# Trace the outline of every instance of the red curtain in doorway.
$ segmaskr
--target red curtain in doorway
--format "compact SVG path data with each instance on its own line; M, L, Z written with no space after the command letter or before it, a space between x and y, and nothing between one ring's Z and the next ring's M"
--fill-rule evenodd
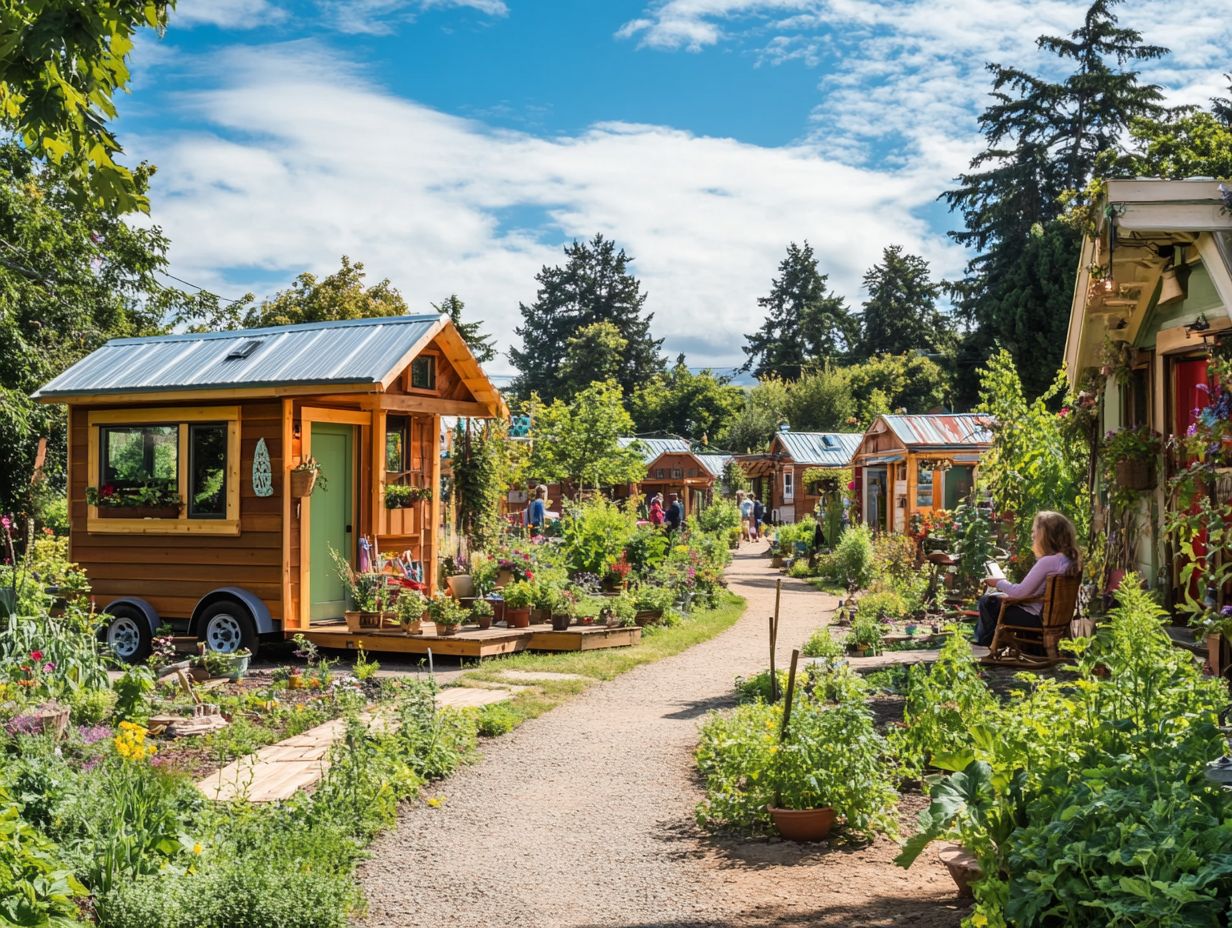
M1196 421L1199 410L1209 404L1210 398L1208 379L1208 363L1206 357L1173 361L1173 403L1171 436L1182 436ZM1198 558L1204 557L1206 552L1206 532L1194 540L1194 552ZM1200 574L1196 573L1190 578L1189 595L1199 597ZM1173 581L1175 587L1181 565L1173 563L1174 576ZM1178 468L1189 464L1188 460L1176 461ZM1178 589L1178 598L1184 597Z

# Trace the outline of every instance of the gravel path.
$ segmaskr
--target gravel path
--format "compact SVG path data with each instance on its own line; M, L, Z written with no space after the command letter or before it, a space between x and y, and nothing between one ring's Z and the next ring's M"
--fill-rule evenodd
M365 925L397 928L420 926L543 928L602 926L693 928L733 925L912 925L929 928L958 925L949 878L931 861L905 872L890 864L895 848L889 841L858 849L797 846L782 842L717 843L694 829L692 811L700 797L691 762L701 715L731 701L733 677L763 669L767 652L767 617L773 610L776 574L760 545L745 545L727 574L731 589L748 600L747 613L728 631L679 655L638 668L586 692L502 738L486 743L482 762L460 771L441 785L442 807L407 806L396 828L378 840L359 875L370 906ZM825 619L835 601L803 583L784 579L779 648L781 662Z

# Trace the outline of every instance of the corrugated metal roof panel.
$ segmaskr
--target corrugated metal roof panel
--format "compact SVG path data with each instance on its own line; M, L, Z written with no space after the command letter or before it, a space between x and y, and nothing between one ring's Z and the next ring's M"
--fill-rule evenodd
M836 433L783 431L776 433L776 437L780 440L795 463L829 467L844 467L850 464L856 449L860 443L863 435L852 433Z
M963 414L890 415L883 416L890 428L903 444L912 448L924 446L937 447L957 447L989 444L993 438L988 427L992 421L991 417L981 414L967 413Z
M722 476L723 469L727 462L731 460L731 456L718 454L697 454L696 457L711 474L717 478Z
M690 444L686 440L678 438L650 438L622 437L617 440L622 447L627 447L636 442L643 446L643 462L649 464L662 454L671 452L678 453L691 451Z
M56 397L178 389L214 389L291 384L377 383L390 374L396 364L442 320L437 314L305 324L271 328L111 340L36 392L37 397ZM245 356L239 358L241 346L252 347Z

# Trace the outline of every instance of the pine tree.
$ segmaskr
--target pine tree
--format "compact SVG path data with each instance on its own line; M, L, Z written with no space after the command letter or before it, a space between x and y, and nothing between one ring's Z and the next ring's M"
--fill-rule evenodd
M462 322L461 317L465 304L456 294L451 294L439 304L431 304L433 309L439 313L448 315L479 364L485 364L493 360L497 355L493 337L483 332L481 322Z
M811 245L806 240L802 247L790 242L785 258L779 263L779 276L773 279L769 295L758 299L758 305L767 315L759 331L746 336L744 371L752 370L757 377L774 376L792 380L798 379L806 368L823 366L825 362L842 358L854 347L858 336L858 325L842 297L828 290L828 276L821 273Z
M880 354L901 354L918 351L938 353L948 350L953 340L949 319L936 307L942 286L932 280L928 263L921 257L904 252L902 246L892 244L883 250L882 261L866 272L862 282L870 295L863 305L861 351L864 358Z
M509 358L520 373L514 387L521 396L536 392L546 401L569 396L559 374L567 340L580 329L603 321L613 324L629 345L616 379L625 396L665 368L661 351L662 339L654 339L649 332L653 314L642 314L647 297L641 290L640 282L627 270L632 260L610 240L598 234L589 242L574 242L563 249L567 260L563 266L544 266L535 279L540 283L534 303L519 305L524 324L515 330L523 344L510 350Z
M1138 31L1120 27L1112 9L1121 0L1094 0L1080 27L1067 37L1041 36L1036 45L1071 65L1069 74L1057 82L992 63L994 102L979 119L988 145L943 199L964 218L965 229L952 233L954 239L976 251L963 279L951 288L957 312L972 329L960 354L964 375L981 362L998 341L1011 351L1030 393L1037 394L1047 388L1060 361L1079 247L1079 232L1060 221L1066 197L1086 186L1102 153L1113 148L1134 118L1160 115L1162 94L1158 86L1142 83L1131 64L1164 56L1167 49L1144 44Z

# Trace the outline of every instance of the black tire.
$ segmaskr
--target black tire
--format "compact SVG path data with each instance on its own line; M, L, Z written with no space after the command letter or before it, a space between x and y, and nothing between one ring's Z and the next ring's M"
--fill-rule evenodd
M147 617L139 610L131 606L119 605L105 613L107 621L98 634L100 639L108 646L115 657L122 662L130 664L142 663L151 653L152 635Z
M205 643L207 649L223 653L232 653L246 647L255 656L259 647L259 638L254 620L248 608L237 600L227 599L213 603L202 612L197 621L197 639Z

